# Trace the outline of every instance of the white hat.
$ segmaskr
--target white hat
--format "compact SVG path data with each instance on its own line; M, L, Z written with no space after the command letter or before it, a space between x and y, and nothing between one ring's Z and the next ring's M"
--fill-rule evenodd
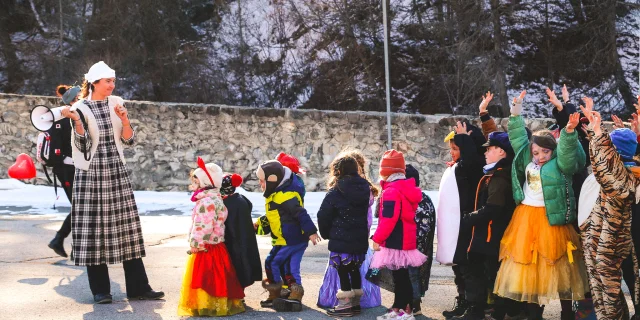
M115 78L115 70L111 69L107 64L102 61L94 64L84 76L85 80L87 80L90 84L98 80L105 78Z
M102 61L99 62L94 64L84 76L85 80L90 84L98 80L105 78L115 78L115 70L111 69L107 64ZM92 93L91 86L89 86L89 94L87 98L90 101L92 97Z
M207 163L205 166L211 177L213 181L213 187L218 188L222 187L223 173L221 168L217 165L213 163ZM212 186L212 184L206 172L202 168L198 168L194 170L193 175L199 180L200 184L199 188L203 188L208 186Z

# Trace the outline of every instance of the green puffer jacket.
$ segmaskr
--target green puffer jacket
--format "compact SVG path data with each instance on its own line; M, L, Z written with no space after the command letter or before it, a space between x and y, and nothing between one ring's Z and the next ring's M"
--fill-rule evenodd
M572 184L572 176L585 165L586 157L584 152L579 143L577 131L568 134L563 128L557 149L553 152L552 159L543 165L540 172L546 212L550 225L563 225L571 223L576 219L576 202ZM516 154L512 166L512 184L514 200L518 206L524 199L523 185L526 181L526 167L532 161L530 142L525 127L525 122L521 116L511 116L508 125L508 133L511 144Z

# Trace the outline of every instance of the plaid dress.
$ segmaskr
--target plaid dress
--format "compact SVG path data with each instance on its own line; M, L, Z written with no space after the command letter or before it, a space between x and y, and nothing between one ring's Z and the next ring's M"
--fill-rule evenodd
M72 210L73 260L76 265L85 265L116 264L129 260L144 257L145 253L144 243L136 204L128 173L119 156L115 143L108 99L101 101L85 101L86 105L90 108L95 117L100 134L98 147L91 160L89 170L76 169L72 203ZM78 135L74 130L76 146L80 151L91 150L91 139L87 129L84 136ZM122 139L123 144L128 145L133 144L134 136L127 140Z

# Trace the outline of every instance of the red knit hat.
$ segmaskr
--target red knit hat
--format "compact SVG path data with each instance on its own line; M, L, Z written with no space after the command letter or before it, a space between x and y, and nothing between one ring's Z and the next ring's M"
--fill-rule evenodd
M403 153L392 149L385 152L380 162L380 176L387 177L394 173L400 173L405 174L405 161Z
M276 156L276 160L277 160L284 166L289 168L293 172L297 174L303 174L306 172L302 167L301 169L300 164L297 158L291 155L281 152Z

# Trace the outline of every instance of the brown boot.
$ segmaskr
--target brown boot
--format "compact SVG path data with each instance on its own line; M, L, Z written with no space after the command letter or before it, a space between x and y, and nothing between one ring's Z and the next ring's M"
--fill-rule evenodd
M278 298L273 301L273 307L276 311L283 312L301 312L302 308L301 300L304 295L304 290L302 286L296 283L292 283L289 287L291 293L287 299Z
M269 308L273 307L273 301L278 298L280 297L281 288L283 283L282 282L270 283L268 279L264 279L262 282L262 287L266 289L269 293L269 297L265 300L262 300L260 303L261 307L265 308Z

